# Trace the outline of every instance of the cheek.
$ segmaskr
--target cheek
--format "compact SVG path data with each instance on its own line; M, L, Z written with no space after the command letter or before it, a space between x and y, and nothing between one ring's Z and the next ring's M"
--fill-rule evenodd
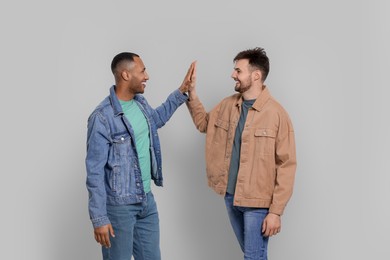
M251 75L250 74L247 78L247 82L249 83L252 82L253 79Z

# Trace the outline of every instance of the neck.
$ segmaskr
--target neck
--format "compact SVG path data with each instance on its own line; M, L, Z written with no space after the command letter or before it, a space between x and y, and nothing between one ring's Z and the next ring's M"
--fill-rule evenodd
M263 89L263 85L256 85L250 88L250 89L243 93L242 94L244 100L248 100L257 99L257 98L261 93Z
M128 91L126 87L122 84L120 83L116 83L115 91L117 96L119 100L125 101L129 101L133 99L135 95L135 94Z

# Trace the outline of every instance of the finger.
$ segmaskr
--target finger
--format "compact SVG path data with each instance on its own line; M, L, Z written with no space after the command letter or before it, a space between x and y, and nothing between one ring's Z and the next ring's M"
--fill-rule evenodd
M107 248L108 248L112 245L110 245L110 241L108 231L107 233L103 235L102 239L103 241L102 245L106 247Z
M267 225L265 233L266 236L270 236L274 235L276 230L272 225L273 224L267 223Z
M103 244L102 238L100 234L97 234L96 236L96 240L100 245L104 245Z
M113 237L115 237L114 230L111 224L109 227L110 236L111 235Z
M276 235L280 232L280 228L279 227L275 227L274 230L274 235Z
M95 237L96 241L100 244L102 244L102 237L100 233L95 233Z
M266 230L267 226L267 222L265 221L263 221L262 228L262 233L264 234Z
M106 246L105 238L103 234L100 234L99 237L99 239L101 246Z
M193 61L191 65L191 71L190 80L192 81L196 76L196 65L197 61Z
M186 81L190 81L193 71L193 68L194 66L192 62L187 72L186 77Z
M191 76L191 80L194 80L196 77L196 71L197 65L196 67L197 62L195 60L193 63L193 71Z
M111 246L111 242L109 237L107 234L106 241L107 248L110 248Z

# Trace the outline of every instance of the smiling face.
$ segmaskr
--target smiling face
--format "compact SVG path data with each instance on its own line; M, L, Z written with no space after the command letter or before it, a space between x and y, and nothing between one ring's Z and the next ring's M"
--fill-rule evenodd
M149 75L147 74L145 66L142 60L138 57L134 57L134 62L130 63L127 71L129 76L128 85L128 90L131 94L135 95L136 94L140 94L144 93L144 88L145 90L147 80L149 79Z
M249 64L249 63L248 59L240 59L235 62L235 66L231 77L236 81L235 90L240 93L243 93L249 90L253 84L254 80L253 73L254 71Z

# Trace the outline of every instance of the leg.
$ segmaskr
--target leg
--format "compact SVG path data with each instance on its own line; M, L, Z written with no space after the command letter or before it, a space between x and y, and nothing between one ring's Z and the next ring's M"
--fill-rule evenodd
M243 208L244 212L244 260L267 260L267 255L268 237L264 237L261 231L262 225L264 219L268 213L268 209L256 208Z
M136 222L136 215L139 210L140 206L138 205L114 206L107 205L107 210L108 216L110 220L114 230L115 237L110 237L111 248L102 247L103 259L106 260L130 260L132 255L133 247L133 236L134 226Z
M137 216L137 220L136 224L134 228L134 245L133 254L135 260L161 260L160 244L159 218L156 203L153 195L150 191L147 195L147 201L143 205L144 207L142 212Z
M226 193L225 198L225 202L227 211L231 225L238 241L242 251L244 252L244 216L243 214L237 207L233 206L233 199L234 199L233 195Z

